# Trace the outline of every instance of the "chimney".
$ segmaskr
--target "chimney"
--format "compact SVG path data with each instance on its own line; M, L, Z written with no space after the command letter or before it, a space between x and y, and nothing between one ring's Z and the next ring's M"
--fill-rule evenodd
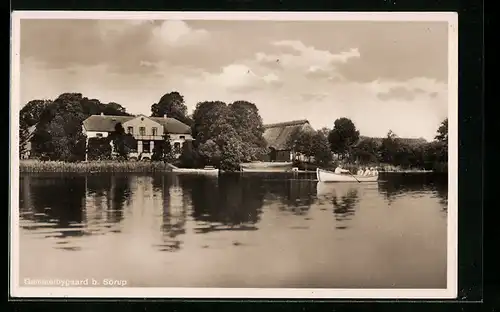
M164 114L163 117L165 119L167 119L167 114Z
M102 112L99 114L102 116L104 116L104 113Z

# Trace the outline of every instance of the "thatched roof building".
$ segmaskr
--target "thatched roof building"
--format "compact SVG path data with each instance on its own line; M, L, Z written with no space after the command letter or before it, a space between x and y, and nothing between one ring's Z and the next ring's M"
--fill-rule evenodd
M302 130L310 130L314 129L310 125L308 120L297 120L291 121L264 125L265 130L263 136L267 143L267 146L276 150L288 150L286 144L291 136L295 131Z

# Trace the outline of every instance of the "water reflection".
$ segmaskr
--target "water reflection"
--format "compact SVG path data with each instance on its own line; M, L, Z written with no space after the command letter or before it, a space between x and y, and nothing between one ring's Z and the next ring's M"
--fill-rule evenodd
M68 236L81 236L85 234L79 226L84 219L82 210L85 194L85 181L76 177L61 177L56 179L48 178L39 178L33 179L29 176L24 176L20 178L21 188L20 200L21 208L20 212L24 222L21 222L21 228L29 230L37 230L45 237L55 237L64 238Z
M242 231L257 230L257 225L261 212L265 191L264 187L258 180L244 177L237 175L228 175L217 179L219 180L206 177L182 177L180 181L182 188L189 192L192 201L193 217L198 223L195 229L196 233L205 233L217 231Z
M307 175L223 175L217 178L163 174L146 175L116 174L63 175L55 176L22 174L20 178L20 240L21 262L20 273L22 277L83 275L101 277L115 276L129 280L133 286L176 287L336 287L341 288L364 287L374 288L401 287L442 288L446 281L446 213L440 211L447 201L446 183L430 177L420 180L407 177L388 177L377 183L320 183Z
M312 176L282 175L224 175L216 179L199 176L176 176L165 174L151 176L96 174L92 175L62 175L58 176L24 175L20 176L20 201L21 229L34 232L41 238L57 238L56 247L68 250L78 250L83 247L70 238L121 233L125 231L132 233L149 227L149 232L156 237L151 243L157 251L180 251L189 225L196 234L226 231L256 231L265 206L274 206L281 215L295 215L307 220L313 220L310 212L313 206L319 211L332 210L337 230L349 228L361 199L372 200L378 192L390 206L398 197L436 196L443 210L447 208L447 186L442 177L401 175L387 176L379 183L370 184L348 183L317 183ZM290 228L310 229L306 224L293 224Z
M181 236L186 233L186 223L187 221L189 200L188 196L180 185L177 177L168 175L160 175L152 178L153 190L160 191L161 197L161 221L160 230L162 234L161 243L155 245L159 251L167 251L172 252L181 250L182 243Z
M69 239L91 235L101 235L112 232L117 233L121 231L114 226L124 219L123 213L124 207L130 196L131 192L128 178L124 176L90 176L72 175L55 177L51 176L36 176L24 175L20 177L21 184L20 193L21 199L20 203L21 229L32 231L40 238L52 238L57 239L55 248L67 250L80 250L81 246L76 245L74 240Z
M334 208L333 213L334 211L335 218L340 224L335 227L338 229L345 229L348 227L344 221L349 221L355 213L355 208L358 201L358 190L353 188L354 189L349 189L345 195L341 195L340 198L336 195L334 195L332 200Z
M266 190L266 199L269 201L280 201L279 209L284 212L299 216L306 216L311 207L314 203L316 199L316 188L317 182L313 180L308 176L301 177L293 176L287 176L283 177L277 176L274 177L270 176L265 178L263 182Z
M359 201L359 197L360 189L369 190L377 187L376 183L365 184L361 185L358 183L326 183L318 182L317 191L318 201L319 201L326 205L333 205L333 213L337 224L335 228L338 229L348 229L348 222L352 219L355 214L355 211Z
M433 193L439 200L443 210L447 211L448 195L447 174L431 174L409 173L407 174L384 174L381 178L382 181L379 184L379 192L385 197L389 204L392 204L396 198L408 196L417 197L427 192Z

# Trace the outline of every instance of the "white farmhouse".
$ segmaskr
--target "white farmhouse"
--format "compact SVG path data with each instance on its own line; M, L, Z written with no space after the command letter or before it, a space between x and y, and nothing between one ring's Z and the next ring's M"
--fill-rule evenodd
M164 135L168 134L174 151L177 151L178 156L184 143L189 140L193 140L191 133L191 127L174 118L170 118L165 115L164 117L149 117L144 115L132 116L114 116L100 114L102 115L93 115L84 120L82 126L82 131L87 137L87 145L89 138L103 138L108 136L114 131L117 124L121 123L126 133L133 135L137 142L137 146L133 148L129 155L129 159L151 159L152 154L155 142L162 141Z

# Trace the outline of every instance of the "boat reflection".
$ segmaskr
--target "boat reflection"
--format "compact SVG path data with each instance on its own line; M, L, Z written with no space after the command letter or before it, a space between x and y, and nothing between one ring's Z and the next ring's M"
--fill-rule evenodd
M348 229L348 221L350 221L355 214L355 210L359 201L359 195L366 187L371 188L376 187L375 184L366 185L368 184L352 183L348 182L344 183L332 183L318 182L317 187L317 196L319 201L331 203L333 206L333 212L337 223L335 227L337 229Z

